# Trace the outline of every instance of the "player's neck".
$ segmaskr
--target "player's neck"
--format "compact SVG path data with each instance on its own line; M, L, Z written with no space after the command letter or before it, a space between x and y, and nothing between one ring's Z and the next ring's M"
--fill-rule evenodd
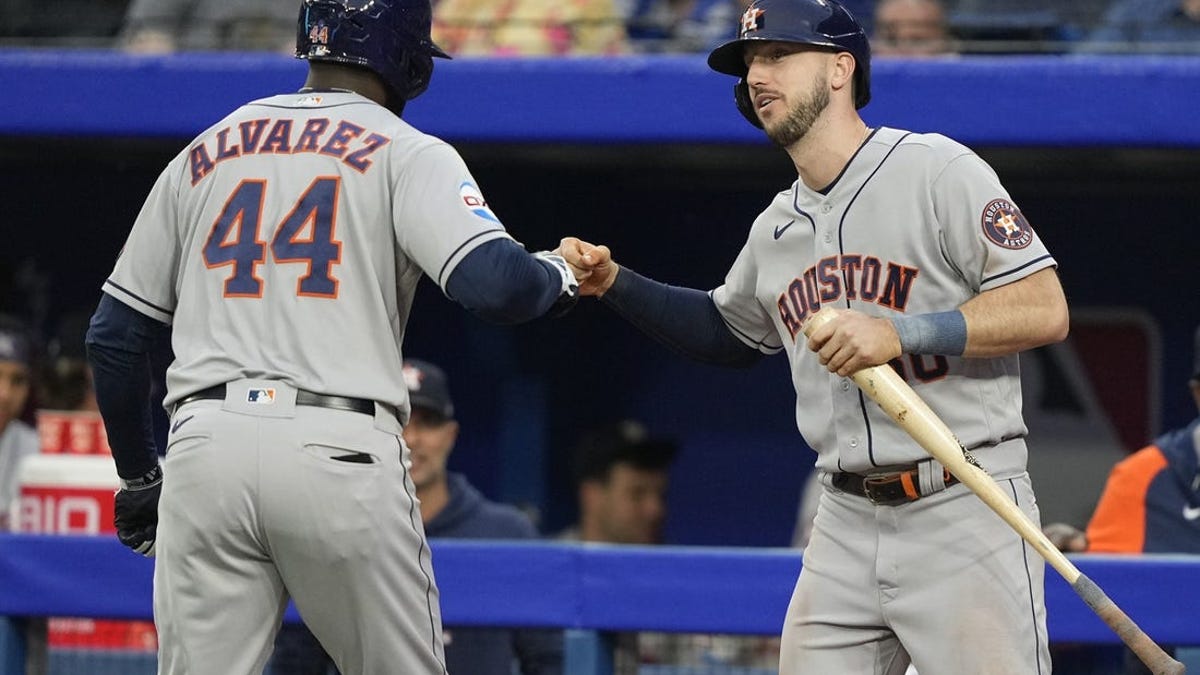
M806 186L814 190L823 190L838 177L869 135L870 129L857 114L836 114L828 109L814 124L808 133L796 143L786 149L796 168L800 178Z
M337 64L314 62L309 64L309 72L303 87L315 89L335 89L352 91L383 105L387 103L387 90L377 75L365 69Z

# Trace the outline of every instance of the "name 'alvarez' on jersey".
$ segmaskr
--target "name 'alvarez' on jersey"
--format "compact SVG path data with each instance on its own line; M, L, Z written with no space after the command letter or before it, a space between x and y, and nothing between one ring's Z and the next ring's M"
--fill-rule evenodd
M176 359L168 372L167 405L190 393L241 378L280 379L307 391L377 400L408 412L400 347L417 283L426 274L442 288L458 262L483 242L510 236L484 199L461 157L449 144L417 130L379 104L352 92L315 91L274 96L248 103L202 133L174 158L158 179L103 290L152 318L184 328L172 334Z

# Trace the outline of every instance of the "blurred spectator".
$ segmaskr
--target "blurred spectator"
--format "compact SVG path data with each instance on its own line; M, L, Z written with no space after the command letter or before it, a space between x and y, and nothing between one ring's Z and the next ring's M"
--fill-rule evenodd
M539 535L528 517L515 507L487 500L463 475L446 470L459 433L447 377L437 365L414 359L405 359L403 371L412 407L411 416L403 428L403 438L411 453L410 476L414 484L427 537L432 540L443 538L474 539L535 539ZM561 675L563 666L563 637L561 631L532 629L464 628L444 626L446 666L448 672L475 675ZM332 671L332 663L304 626L286 626L280 632L271 668L276 675L317 675Z
M1045 531L1055 545L1067 552L1110 553L1200 553L1200 416L1185 427L1170 431L1114 466L1085 533L1067 523L1054 523L1046 526ZM1200 412L1200 327L1195 334L1194 362L1188 386Z
M625 420L611 426L595 430L583 436L576 447L573 458L579 510L578 524L561 533L559 539L627 544L662 544L662 529L666 515L666 500L669 470L677 451L676 443L668 440L648 437L645 428L637 422Z
M513 0L506 2L491 0L440 0L434 7L432 38L443 50L455 55L529 56L566 55L607 55L628 52L628 46L624 26L612 0Z
M1085 532L1068 523L1058 522L1046 525L1043 530L1053 544L1063 551L1073 553L1112 553L1121 554L1166 553L1200 554L1200 416L1184 427L1170 431L1115 465L1110 473L1102 494ZM1188 386L1200 412L1200 326L1194 336L1193 366ZM1147 675L1151 673L1132 652L1124 649L1123 672L1127 675ZM1070 665L1069 659L1078 655L1067 652L1056 656L1056 664ZM1175 651L1170 645L1162 645L1170 654Z
M635 545L663 544L663 526L667 513L667 494L670 468L678 452L677 444L670 439L650 437L643 425L630 419L584 433L576 446L573 457L579 509L578 524L558 534L560 540ZM663 667L700 668L705 672L714 667L745 667L777 669L779 641L775 638L740 637L720 635L644 632L615 634L614 673L636 672L641 664L656 664Z
M270 51L290 54L294 52L298 5L295 0L132 0L127 11L119 41L122 47L130 52L158 54L180 51L220 50L239 51Z
M68 312L60 319L57 333L48 341L46 365L40 376L37 396L39 407L44 409L99 412L92 381L91 369L86 359L84 348L84 339L92 310Z
M1097 29L1093 31L1083 49L1090 51L1130 51L1146 53L1169 53L1174 52L1195 53L1200 52L1200 0L1116 0L1106 13Z
M18 490L18 468L22 459L39 452L40 446L38 434L32 427L21 419L27 412L34 370L34 347L30 331L19 320L0 314L0 532L9 529L11 507Z
M880 0L876 6L874 17L874 32L871 42L872 54L882 56L904 56L908 57L938 55L952 52L956 50L948 30L946 11L941 0Z

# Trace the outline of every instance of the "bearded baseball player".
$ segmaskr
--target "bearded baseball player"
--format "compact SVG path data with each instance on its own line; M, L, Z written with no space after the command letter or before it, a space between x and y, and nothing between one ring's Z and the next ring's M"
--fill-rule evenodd
M861 25L835 0L755 0L741 17L738 38L716 48L707 59L713 70L736 77L736 108L792 158L799 178L759 215L723 284L708 293L653 282L614 262L608 249L568 237L559 246L569 263L592 274L580 287L664 343L699 361L734 366L751 364L764 354L787 353L797 396L796 422L807 443L818 452L817 469L824 488L803 565L783 626L780 671L783 675L901 674L911 662L924 675L1050 673L1043 595L1043 561L1008 525L926 453L846 376L865 367L890 363L957 435L974 459L1035 523L1040 521L1026 466L1017 352L1066 338L1068 309L1049 253L989 166L970 150L944 136L868 126L856 112L870 101L870 49ZM846 310L806 339L801 326L824 305Z
M559 311L575 299L575 279L560 257L547 253L531 254L509 236L454 148L402 121L404 103L424 92L440 50L429 38L431 15L429 0L305 0L300 8L296 54L310 63L304 89L247 103L199 135L161 172L103 289L87 338L98 398L122 485L115 502L118 538L139 553L155 554L154 613L160 639L160 674L260 674L289 597L343 674L444 674L438 593L401 433L410 410L400 348L416 285L426 275L451 298L490 322L515 323ZM170 436L161 467L150 435L146 353L169 333L175 357L167 373Z

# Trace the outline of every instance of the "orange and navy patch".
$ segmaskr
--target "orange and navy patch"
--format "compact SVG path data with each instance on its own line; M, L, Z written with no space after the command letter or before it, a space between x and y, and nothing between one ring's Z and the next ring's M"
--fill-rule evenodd
M766 11L756 7L750 7L743 14L741 20L740 37L745 37L749 32L762 30L762 18Z
M1018 250L1026 247L1033 241L1033 231L1028 222L1016 206L1006 199L994 199L985 206L982 215L982 229L987 238L997 245L1007 249Z

